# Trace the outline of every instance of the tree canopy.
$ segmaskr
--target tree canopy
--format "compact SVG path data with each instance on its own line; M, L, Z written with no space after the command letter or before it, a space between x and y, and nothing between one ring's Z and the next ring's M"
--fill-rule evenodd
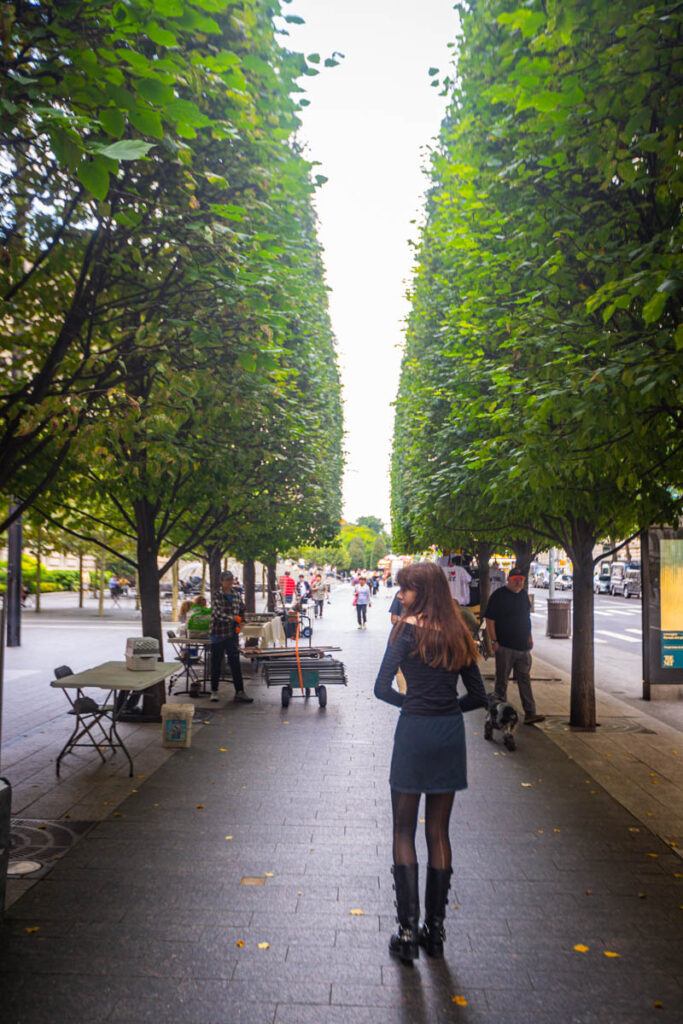
M461 8L462 30L454 76L443 81L451 100L432 159L426 223L420 239L396 418L392 492L394 535L400 544L450 543L476 537L496 543L524 536L565 546L575 564L574 684L582 696L571 709L575 724L594 725L592 654L587 635L592 622L592 546L601 535L621 535L679 512L683 470L681 352L681 146L679 110L683 88L680 71L681 15L680 5L629 0L617 6L601 0L512 4L507 0L483 0Z

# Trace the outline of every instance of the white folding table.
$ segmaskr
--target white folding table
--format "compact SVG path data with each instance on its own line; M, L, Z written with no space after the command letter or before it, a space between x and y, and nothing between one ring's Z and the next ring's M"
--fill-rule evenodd
M130 767L129 776L133 776L133 762L129 752L117 731L118 697L121 692L140 692L162 681L181 666L176 662L157 662L151 671L133 671L128 669L125 662L110 661L88 670L53 680L50 685L63 690L72 707L76 720L72 733L57 758L55 771L59 776L61 758L78 746L93 747L104 761L102 748L115 750L121 748L128 760ZM103 690L112 696L112 703L97 704L97 710L79 710L78 701L86 696L83 691L87 689ZM95 737L92 730L97 726L103 738ZM87 736L90 742L79 742ZM73 697L69 691L76 691Z

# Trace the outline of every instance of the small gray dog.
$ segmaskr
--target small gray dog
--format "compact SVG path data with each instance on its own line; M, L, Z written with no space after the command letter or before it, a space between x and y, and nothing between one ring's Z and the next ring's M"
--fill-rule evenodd
M507 701L499 699L493 692L488 695L488 708L484 725L484 736L486 740L492 740L494 730L503 730L503 743L507 750L512 751L516 750L516 741L514 736L519 720L519 715L513 706Z

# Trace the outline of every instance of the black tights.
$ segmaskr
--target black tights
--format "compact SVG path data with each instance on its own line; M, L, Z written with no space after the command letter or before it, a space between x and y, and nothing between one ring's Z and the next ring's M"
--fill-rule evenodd
M428 851L428 862L431 867L440 869L451 870L451 847L449 837L449 821L454 799L454 792L426 795L425 831ZM417 860L415 837L419 804L421 794L400 792L392 789L393 833L393 862L398 865L416 864Z

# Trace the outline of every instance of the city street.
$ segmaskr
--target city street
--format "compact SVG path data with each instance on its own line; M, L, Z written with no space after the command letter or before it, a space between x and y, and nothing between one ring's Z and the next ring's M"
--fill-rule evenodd
M278 689L268 689L260 678L246 679L256 704L235 706L226 687L220 705L198 700L191 750L164 751L164 758L134 779L112 779L87 752L71 758L94 789L86 806L95 816L81 820L82 835L10 908L0 938L3 1008L8 1024L119 1022L123 1024L349 1024L440 1024L453 1021L469 1024L642 1024L661 1002L663 1019L676 1020L683 1012L681 981L683 874L677 849L661 833L682 803L667 764L670 731L650 729L591 737L556 731L566 691L539 657L533 673L539 709L551 715L543 728L520 728L514 754L482 737L483 712L466 715L471 785L456 798L451 830L455 864L444 962L422 957L411 970L391 960L386 948L394 917L391 877L391 815L387 775L396 710L373 699L372 687L389 629L389 594L383 591L370 608L367 632L357 631L349 586L337 586L322 621L314 623L314 641L339 644L350 685L330 687L328 708L298 698L284 711ZM642 805L630 811L612 795L604 770L612 765L621 781L629 769L644 775ZM117 643L126 624L112 621L93 628L89 655ZM68 728L65 715L45 729L40 743L57 745ZM78 655L82 634L76 629L59 656ZM159 751L159 726L137 727ZM73 786L67 775L49 797L54 803ZM658 788L653 786L647 751L659 765ZM424 870L426 845L419 825L418 852ZM107 786L116 782L122 793L111 803ZM17 735L10 752L18 756L23 744ZM50 830L58 821L34 822Z

